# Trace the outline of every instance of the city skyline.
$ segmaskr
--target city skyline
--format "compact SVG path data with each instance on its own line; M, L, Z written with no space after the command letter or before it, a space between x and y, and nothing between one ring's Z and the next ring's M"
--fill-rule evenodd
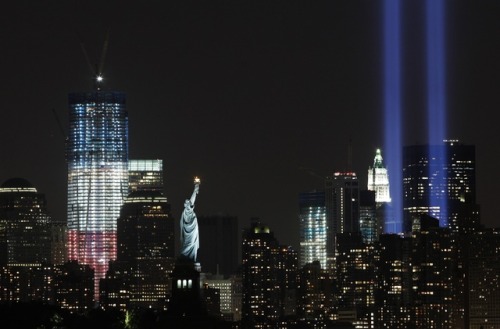
M380 147L384 157L382 88L382 2L351 1L304 3L185 2L181 4L135 4L121 2L119 6L94 2L60 4L26 1L19 3L10 3L1 18L6 27L0 33L7 46L2 56L6 64L2 88L5 94L0 103L0 120L10 123L1 132L4 157L0 167L0 181L18 176L27 179L46 197L52 217L65 220L67 167L64 155L64 137L52 110L57 114L63 130L68 135L68 93L93 90L91 75L80 45L83 39L91 61L98 62L106 30L110 28L109 48L104 65L104 89L126 92L130 124L129 159L160 159L164 161L165 195L171 204L174 217L178 219L193 176L199 175L205 184L201 187L204 196L196 206L201 215L212 215L220 212L239 217L240 229L248 226L250 217L259 217L270 226L281 243L293 245L298 251L298 193L324 188L324 177L351 167L359 177L361 189L366 186L366 170L372 165L374 151ZM482 213L481 222L489 227L499 226L494 216L500 209L495 197L500 178L495 165L499 160L495 141L500 141L500 133L489 116L495 108L495 92L498 88L500 41L498 37L500 6L493 1L446 3L447 81L449 138L476 146L478 200ZM406 122L403 145L426 144L424 25L425 12L418 1L407 1L403 9L403 110ZM349 145L352 152L352 161L348 161Z

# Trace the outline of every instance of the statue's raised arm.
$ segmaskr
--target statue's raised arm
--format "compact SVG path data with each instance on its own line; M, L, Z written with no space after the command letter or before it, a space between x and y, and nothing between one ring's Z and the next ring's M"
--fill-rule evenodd
M182 257L189 260L193 262L197 262L197 252L199 248L199 236L197 218L195 213L194 208L196 197L199 192L200 181L199 178L195 177L194 185L194 189L191 198L185 200L183 214L182 212L180 223L180 233L181 247L180 252Z

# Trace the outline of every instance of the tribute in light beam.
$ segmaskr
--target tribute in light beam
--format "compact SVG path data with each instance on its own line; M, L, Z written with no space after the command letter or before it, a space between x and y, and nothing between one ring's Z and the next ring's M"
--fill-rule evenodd
M444 61L445 55L444 24L444 0L426 0L426 36L427 42L426 46L427 60L427 107L428 129L429 157L428 167L429 171L428 176L431 179L429 207L433 209L439 208L439 213L430 213L430 215L440 219L440 226L448 227L447 202L448 195L447 190L447 180L445 167L446 159L446 147L442 147L446 134L446 127L445 70L445 65ZM441 147L431 147L438 144Z
M392 193L392 205L394 212L392 218L385 218L384 232L398 233L402 231L402 175L401 171L402 165L401 120L401 58L400 31L400 0L384 0L384 15L383 19L384 47L384 83L385 145L386 161Z

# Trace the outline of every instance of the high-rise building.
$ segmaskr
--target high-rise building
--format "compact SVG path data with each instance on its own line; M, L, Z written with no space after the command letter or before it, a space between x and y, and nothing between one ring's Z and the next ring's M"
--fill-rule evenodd
M360 216L359 221L361 235L364 243L371 244L375 243L382 232L382 226L377 215L376 203L375 199L375 191L365 190L360 191L359 212Z
M337 234L348 232L359 232L359 193L358 178L354 172L336 172L331 176L327 177L325 183L325 199L327 227L327 265L331 270L335 266L336 238Z
M418 229L419 214L424 213L440 220L440 227L450 227L456 233L459 229L459 221L458 216L462 203L466 202L472 204L476 204L475 161L475 146L467 145L454 141L446 141L440 145L415 145L403 147L403 192L404 230L408 232L414 229ZM445 158L438 158L438 155Z
M327 269L327 228L326 217L325 194L322 190L321 192L313 191L315 192L299 193L299 210L300 232L300 242L299 265L300 269L307 264L318 260L323 269Z
M297 297L296 290L297 286L298 264L298 252L291 247L292 246L282 245L279 247L278 262L276 265L278 269L278 280L280 283L280 297L281 309L279 313L282 318L284 317L295 316L297 304Z
M383 163L383 159L381 155L381 150L377 148L373 166L368 168L368 183L367 189L375 192L375 200L380 207L380 203L387 203L391 202L389 181L388 172Z
M454 295L456 290L454 276L456 272L457 259L450 228L440 228L438 220L427 215L421 214L419 231L414 233L412 239L412 261L413 293L412 297L413 315L413 322L416 328L444 328L448 329L455 328L454 321L456 320Z
M52 221L46 206L46 200L44 194L38 193L37 189L27 180L20 178L13 178L4 182L0 188L0 249L0 259L2 262L0 266L10 265L11 266L31 266L44 263L47 264L52 263L51 237L52 225Z
M412 317L413 313L411 308L412 296L412 237L405 237L401 234L381 234L379 240L379 255L376 264L378 273L377 278L376 305L376 328L388 328L401 329L412 328L413 321Z
M112 270L107 273L101 294L106 301L104 306L121 305L125 304L130 307L152 308L161 310L167 308L167 297L170 293L171 283L170 275L173 270L175 258L175 245L174 222L170 212L170 205L163 193L163 176L161 160L131 160L129 164L130 172L130 193L123 204L117 224L117 261L109 263ZM122 296L122 301L118 300L113 296ZM127 294L123 294L126 290Z
M279 244L270 229L256 220L253 220L251 227L244 231L242 245L243 287L242 314L242 328L267 328L276 327L279 319L281 306L280 299L281 293L280 288L279 273L277 265L279 260Z
M375 257L375 245L364 243L360 232L346 232L337 235L336 275L337 289L337 298L339 319L342 320L342 316L349 315L353 324L358 328L374 328L375 324L375 294L376 290Z
M469 236L470 247L467 253L467 270L466 281L467 292L466 327L473 329L491 329L500 327L500 229L485 229Z
M198 258L200 261L203 272L213 274L218 273L226 277L228 277L235 273L239 262L239 239L238 220L236 216L224 215L212 215L210 216L198 216L198 223L200 239L200 247L198 251Z
M334 303L333 294L333 281L331 276L327 270L321 267L320 261L315 261L304 266L299 270L299 275L297 303L297 315L298 321L319 325L323 324L332 317Z
M127 264L129 270L130 296L129 300L130 306L160 309L166 308L167 304L166 298L170 290L170 275L173 269L175 258L174 221L170 213L170 205L161 192L153 191L134 191L127 197L121 211L117 226L117 261Z
M201 284L203 286L207 285L211 288L219 290L220 302L220 307L219 312L225 320L230 321L234 321L234 300L233 298L234 282L233 278L225 278L221 275L216 274L209 277L203 278Z
M380 149L377 149L374 160L373 167L369 167L368 172L368 176L367 189L375 192L375 199L377 211L377 220L384 233L399 233L401 220L400 215L394 213L390 190L388 171L384 164Z
M56 266L54 270L53 286L54 294L54 300L56 305L63 309L67 309L72 313L82 313L90 311L95 306L94 301L94 272L89 265L82 265L75 261L70 261L65 264Z
M91 92L69 94L69 116L70 128L67 149L68 177L68 202L67 207L68 241L68 258L90 266L95 272L95 290L98 295L98 281L104 277L108 267L108 262L116 258L116 237L117 219L120 213L120 209L128 192L128 114L125 107L125 94L121 92L103 91L98 89Z
M134 160L130 159L128 163L129 187L129 192L133 192L138 190L147 191L157 191L164 192L163 175L163 160L159 159L153 160Z

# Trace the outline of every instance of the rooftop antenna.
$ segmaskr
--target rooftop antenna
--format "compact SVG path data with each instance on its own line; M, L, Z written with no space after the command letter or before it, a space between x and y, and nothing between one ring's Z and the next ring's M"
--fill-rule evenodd
M108 28L106 32L105 38L100 58L99 63L94 65L91 62L85 47L82 37L77 32L77 36L79 40L81 48L84 54L85 58L93 77L95 89L99 91L101 90L103 79L104 81L103 74L104 61L107 51L109 42L110 28Z
M348 144L347 164L347 168L348 172L352 172L352 140L350 137Z

